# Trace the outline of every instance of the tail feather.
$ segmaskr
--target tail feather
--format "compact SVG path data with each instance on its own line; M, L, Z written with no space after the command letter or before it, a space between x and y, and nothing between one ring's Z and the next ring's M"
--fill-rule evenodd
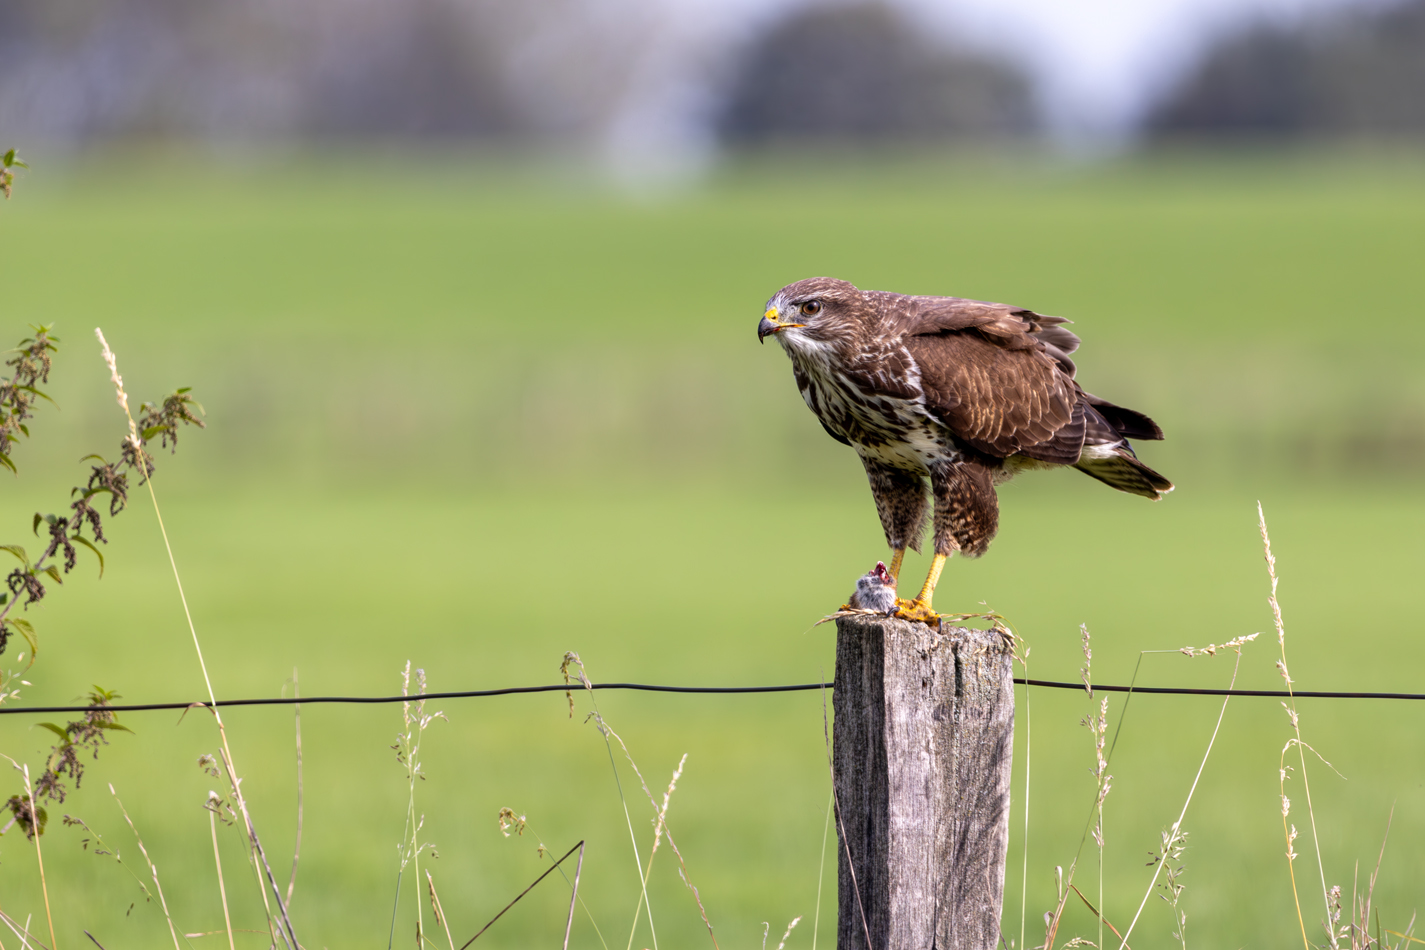
M1160 501L1162 495L1173 490L1174 486L1170 481L1137 459L1126 444L1106 456L1094 458L1084 457L1073 466L1088 475L1118 490Z
M1084 393L1085 400L1115 429L1124 437L1132 439L1152 440L1156 441L1164 438L1163 432L1152 419L1141 413L1121 407L1088 393Z

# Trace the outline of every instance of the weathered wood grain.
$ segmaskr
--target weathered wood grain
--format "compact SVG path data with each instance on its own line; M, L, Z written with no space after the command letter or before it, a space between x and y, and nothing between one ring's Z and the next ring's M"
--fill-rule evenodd
M992 950L998 942L1008 830L1014 702L1010 645L997 633L961 628L932 629L921 623L859 616L838 619L833 768L840 822L838 950Z

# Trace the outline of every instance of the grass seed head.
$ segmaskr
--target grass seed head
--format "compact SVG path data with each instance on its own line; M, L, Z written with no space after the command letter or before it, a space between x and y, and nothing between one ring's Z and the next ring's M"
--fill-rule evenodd
M504 837L509 837L512 833L522 836L527 823L526 815L517 815L511 808L503 807L499 810L498 822L500 830Z
M1084 658L1084 664L1081 670L1081 677L1088 695L1092 698L1091 669L1092 652L1090 634L1085 623L1081 625L1081 645Z
M1202 655L1214 656L1220 651L1233 650L1239 653L1242 646L1256 639L1260 634L1254 633L1235 638L1220 645L1210 643L1205 647L1197 648L1190 646L1180 647L1180 652L1190 657Z

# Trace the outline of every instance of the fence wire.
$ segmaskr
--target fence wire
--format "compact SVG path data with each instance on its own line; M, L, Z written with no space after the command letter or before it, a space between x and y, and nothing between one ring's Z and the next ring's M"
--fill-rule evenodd
M309 705L318 704L384 704L428 700L457 699L551 692L576 692L588 688L599 690L621 690L697 694L737 694L774 693L835 689L835 682L755 686L682 686L613 682L592 684L588 687L577 683L385 696L326 696L255 698L216 701L216 707ZM1425 693L1343 691L1269 690L1107 685L1093 684L1092 691L1165 695L1219 696L1315 699L1370 699L1425 700ZM102 708L115 712L132 712L207 708L210 703L194 701L111 705ZM95 707L84 705L50 706L0 706L0 715L64 713L92 711ZM1016 685L1085 691L1084 683L1019 678L1012 679Z

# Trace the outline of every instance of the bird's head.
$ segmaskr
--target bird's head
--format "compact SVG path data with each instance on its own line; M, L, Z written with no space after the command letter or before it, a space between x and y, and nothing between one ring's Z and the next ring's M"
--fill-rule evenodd
M886 586L892 587L896 587L896 580L891 574L886 566L883 562L878 561L875 567L871 573L880 583Z
M792 350L837 342L851 336L860 322L861 312L865 306L864 297L856 287L848 282L819 276L785 286L769 300L758 328L759 343L775 335L784 348Z

